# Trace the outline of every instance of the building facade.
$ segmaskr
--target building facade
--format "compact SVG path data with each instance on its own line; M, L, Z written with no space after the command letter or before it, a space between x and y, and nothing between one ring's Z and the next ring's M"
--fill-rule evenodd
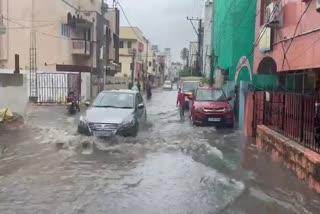
M3 71L14 70L15 66L15 54L19 54L19 62L20 70L25 71L29 71L33 69L38 72L72 72L81 73L83 85L87 85L90 87L82 90L81 95L86 99L96 94L104 88L103 86L106 74L106 70L109 65L109 56L113 56L115 64L118 61L116 51L119 42L117 29L119 21L119 12L115 10L113 22L112 23L107 19L108 7L103 1L69 0L54 1L48 0L0 0L0 12L3 18L2 23L7 32L0 36L0 68ZM117 72L117 65L113 69Z
M263 1L259 0L257 6L257 11L261 11L261 15L257 16L255 36L262 37L254 52L254 71L258 74L276 74L279 76L281 87L289 91L293 91L299 93L308 93L313 91L319 78L320 58L318 57L320 53L319 31L320 23L316 21L319 17L320 4L317 0L299 1ZM275 16L270 16L271 11L274 11Z
M145 46L146 39L144 38L143 33L138 27L120 27L120 54L121 72L121 76L131 79L142 79L144 64L145 63L144 59L145 59L144 55L146 51ZM133 76L131 75L133 70Z

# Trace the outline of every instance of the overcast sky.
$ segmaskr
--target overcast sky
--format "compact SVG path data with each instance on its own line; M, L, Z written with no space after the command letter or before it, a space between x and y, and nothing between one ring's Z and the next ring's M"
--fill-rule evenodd
M158 45L160 49L167 48L165 47L172 48L172 59L181 61L179 54L183 47L189 47L189 41L196 41L197 38L190 22L186 20L187 16L191 17L202 16L203 6L204 0L118 0L123 7L128 18L132 25L140 28L146 38L150 39L152 43ZM122 14L121 19L121 26L129 26ZM108 3L113 1L112 0L108 0Z

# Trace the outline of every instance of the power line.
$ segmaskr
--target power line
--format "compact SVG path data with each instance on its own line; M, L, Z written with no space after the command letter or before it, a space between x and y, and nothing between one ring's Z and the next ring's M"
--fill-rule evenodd
M187 20L189 20L193 27L193 29L194 29L196 34L199 35L199 33L194 24L193 21L197 20L195 21L198 21L201 19L197 18L192 18L194 17L191 18L187 17Z
M35 32L48 36L64 40L70 40L69 38L65 38L65 37L58 36L43 32L36 30L34 30ZM3 16L4 17L1 17L9 22L13 23L22 27L28 28L30 28L20 23L13 21L12 20L7 18ZM32 29L31 27L30 29Z
M265 32L267 28L267 24L265 24L259 34L253 46L253 48L251 52L248 56L249 57L253 54L256 47L261 40L262 38L262 36ZM281 0L280 0L276 3L278 4L274 7L272 13L271 11L271 15L274 14L274 13L279 6L281 2ZM271 16L270 16L267 21L269 24L270 20ZM280 9L283 10L283 8ZM258 16L258 13L257 14Z
M309 8L311 4L314 1L310 1L309 3L300 17L296 25L295 30L289 45L288 46L288 47L284 54L285 55L287 54L291 46L293 41L295 38L296 33L299 25L303 17ZM281 69L282 70L284 66L284 62L285 58L283 58Z
M122 6L118 0L116 3L117 6L118 4L127 22L133 31L139 39L143 41L144 39L139 36L141 35L138 35L138 34L134 28L131 24L131 23L126 14Z
M320 41L320 36L309 46L301 53L294 57L291 61L292 62L299 58L300 58L300 56L307 52L309 49L313 47L316 43Z
M32 26L28 26L14 27L10 27L5 29L26 29L37 28L48 27L53 26L58 24L47 24L45 25Z

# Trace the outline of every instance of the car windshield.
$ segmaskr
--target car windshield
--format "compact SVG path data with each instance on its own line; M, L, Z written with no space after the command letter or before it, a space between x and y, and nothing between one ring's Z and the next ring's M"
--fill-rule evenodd
M191 92L195 90L197 90L195 89L199 86L199 82L184 82L183 85L183 92Z
M224 90L218 90L214 89L216 90L198 90L196 96L196 101L227 101L227 99L223 91Z
M134 96L133 94L125 93L113 93L109 92L107 93L100 93L93 103L93 106L96 107L123 108L134 108Z
M165 84L166 85L171 85L171 82L170 81L166 81Z

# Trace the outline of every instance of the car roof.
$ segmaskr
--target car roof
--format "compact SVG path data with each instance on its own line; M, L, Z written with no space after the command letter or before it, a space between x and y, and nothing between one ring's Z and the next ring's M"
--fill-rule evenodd
M104 93L112 93L110 92L117 93L122 93L135 94L139 93L138 91L127 89L116 89L118 90L112 89L114 90L106 90L101 92Z
M202 87L198 87L198 89L209 90L221 90L223 89L213 86L200 86Z
M183 81L183 83L193 82L197 82L197 83L202 81L198 80L200 81L196 80L185 80L187 81Z

